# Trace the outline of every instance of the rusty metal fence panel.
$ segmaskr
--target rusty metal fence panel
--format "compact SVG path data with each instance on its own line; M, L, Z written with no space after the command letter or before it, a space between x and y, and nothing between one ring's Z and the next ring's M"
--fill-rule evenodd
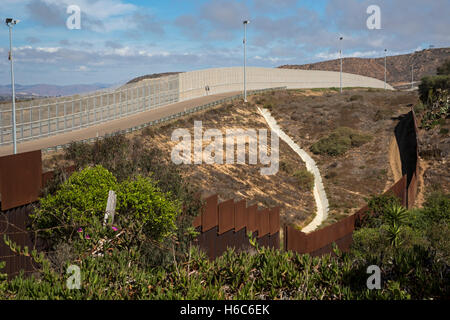
M258 210L256 204L247 208L245 200L234 203L234 200L228 200L219 204L217 194L206 199L206 204L201 216L196 217L194 221L194 226L200 233L196 240L199 247L204 250L210 259L214 259L220 256L229 248L233 248L238 251L245 250L251 246L246 232L251 232L253 237L255 237L259 245L278 249L280 247L279 236L279 208Z
M0 242L0 261L6 262L5 269L0 270L0 273L6 273L10 279L23 271L26 276L37 271L39 267L31 258L11 251L9 246L6 245L3 238L5 236L13 242L21 246L22 250L26 245L30 250L34 248L38 249L42 249L41 245L38 240L34 236L33 232L28 231L27 227L29 223L29 215L33 209L33 204L29 204L27 205L5 211L0 213L0 233L1 237Z
M0 157L0 182L1 208L3 211L31 203L38 199L42 183L42 173L41 150Z

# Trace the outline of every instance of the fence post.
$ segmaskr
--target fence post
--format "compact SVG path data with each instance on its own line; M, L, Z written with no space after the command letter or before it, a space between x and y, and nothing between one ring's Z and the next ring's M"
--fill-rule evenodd
M67 126L67 117L66 110L67 112L66 107L66 101L64 101L64 132L66 132Z
M0 143L3 144L3 124L2 117L3 111L0 110Z
M75 119L74 110L74 100L72 97L72 124L71 128L73 131L74 125L74 117Z

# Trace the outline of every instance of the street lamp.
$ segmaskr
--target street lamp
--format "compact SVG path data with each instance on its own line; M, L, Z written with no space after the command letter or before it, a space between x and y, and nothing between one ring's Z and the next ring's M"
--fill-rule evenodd
M245 20L244 22L243 20L244 30L244 38L243 42L244 46L244 101L246 104L247 100L246 82L246 27L250 22L249 20Z
M340 93L342 93L342 43L343 37L341 37L339 38L340 42Z
M17 152L16 125L15 98L15 83L14 78L13 59L12 36L12 30L13 26L17 24L21 20L17 20L10 18L6 18L5 22L9 29L10 50L9 55L9 59L11 62L11 75L12 97L12 124L13 146L13 151L15 155Z
M384 81L384 90L386 90L387 84L386 86L387 80L387 71L386 62L387 56L386 58L387 53L387 49L384 49L385 55L384 68L385 66Z

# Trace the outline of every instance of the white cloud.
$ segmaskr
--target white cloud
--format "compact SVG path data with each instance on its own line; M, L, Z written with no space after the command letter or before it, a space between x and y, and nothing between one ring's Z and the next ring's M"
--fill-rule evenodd
M58 47L37 47L36 50L39 51L50 53L54 53L60 50L62 48ZM28 47L28 49L31 49L31 47Z
M78 5L81 10L81 15L86 14L94 18L101 20L107 19L111 17L117 16L121 16L129 14L137 10L139 8L132 4L128 3L124 3L118 0L100 0L96 1L88 0L44 0L47 4L59 5L64 4L65 6L74 5Z

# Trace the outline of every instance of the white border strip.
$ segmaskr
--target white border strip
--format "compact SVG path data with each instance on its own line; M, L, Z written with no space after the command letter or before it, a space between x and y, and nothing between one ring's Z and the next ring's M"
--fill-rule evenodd
M327 219L329 204L321 177L319 169L313 159L290 138L279 126L268 110L263 108L258 107L258 111L262 114L271 130L273 131L297 153L305 163L308 171L314 174L314 188L313 193L316 204L317 210L316 216L314 218L308 225L302 228L302 232L308 233L313 231Z

